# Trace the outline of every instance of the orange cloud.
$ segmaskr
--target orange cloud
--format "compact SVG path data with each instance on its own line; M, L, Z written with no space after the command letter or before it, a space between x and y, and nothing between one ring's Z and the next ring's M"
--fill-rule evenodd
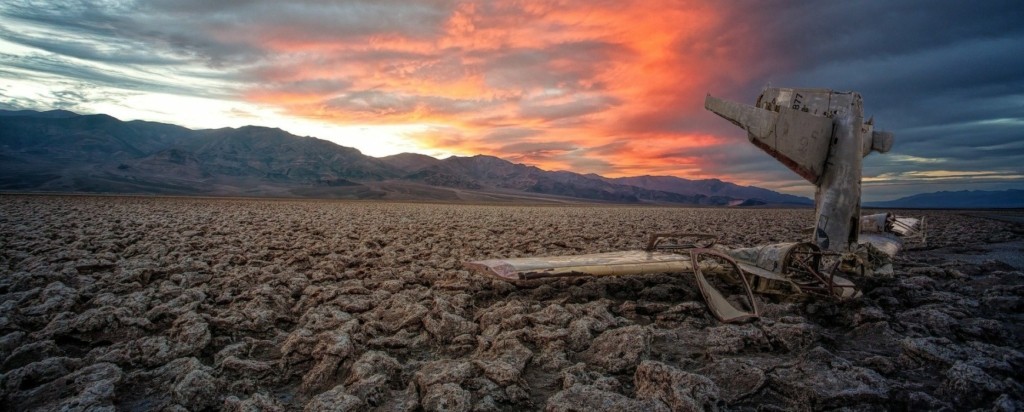
M502 1L433 6L445 17L419 30L402 31L386 25L360 33L335 35L303 34L303 27L278 27L252 33L267 52L267 60L250 73L254 86L245 94L246 100L279 107L288 114L345 124L430 124L427 130L411 137L431 148L452 153L495 155L545 168L601 173L611 176L643 174L672 174L687 177L707 177L710 164L694 150L727 143L699 130L703 93L750 80L743 56L753 47L751 38L720 36L731 23L715 8L716 2L638 1Z

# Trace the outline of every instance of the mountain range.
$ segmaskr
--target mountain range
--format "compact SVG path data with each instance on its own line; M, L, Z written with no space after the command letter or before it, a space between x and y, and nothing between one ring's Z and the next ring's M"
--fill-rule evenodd
M1000 191L945 191L917 194L889 201L873 202L866 202L865 207L887 208L942 209L955 209L1024 208L1024 190L1009 189Z
M120 193L175 195L200 195L507 202L593 202L698 205L812 205L812 200L752 186L742 186L716 179L692 180L668 176L649 176L613 178L562 171L548 171L490 156L452 157L441 159L411 153L375 158L322 139L294 135L277 128L251 127L193 130L174 125L143 121L122 121L107 115L82 115L59 110L45 112L0 110L0 187L1 191Z

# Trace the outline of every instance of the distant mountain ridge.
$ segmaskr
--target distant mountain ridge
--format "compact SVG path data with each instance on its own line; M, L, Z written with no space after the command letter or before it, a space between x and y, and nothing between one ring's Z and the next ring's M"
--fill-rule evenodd
M728 205L733 199L721 196L710 196L702 194L684 194L667 191L652 190L630 185L620 184L603 179L566 171L546 171L533 166L512 163L494 156L479 155L470 157L451 157L421 168L404 178L423 182L431 185L475 190L488 187L507 190L613 202L631 203L642 202L675 203L701 205Z
M671 176L646 176L616 178L607 180L617 183L635 186L653 190L657 190L685 194L707 194L747 200L759 200L764 203L802 205L813 205L813 201L809 198L775 192L770 190L751 186L741 186L736 184L715 179L690 180Z
M1009 189L1001 191L945 191L917 194L889 201L873 202L866 202L864 206L883 208L915 208L956 209L979 208L1024 208L1024 190Z
M548 171L490 156L452 157L443 160L419 154L405 153L379 158L364 155L358 150L316 138L295 136L280 129L253 126L203 130L193 130L174 125L142 121L122 121L107 115L82 115L60 110L45 112L0 110L0 191L24 191L132 193L186 195L270 196L375 199L519 201L563 202L580 201L698 205L754 205L767 204L810 205L811 200L754 187L745 187L714 179L693 181L669 176L647 176L614 179L565 171Z

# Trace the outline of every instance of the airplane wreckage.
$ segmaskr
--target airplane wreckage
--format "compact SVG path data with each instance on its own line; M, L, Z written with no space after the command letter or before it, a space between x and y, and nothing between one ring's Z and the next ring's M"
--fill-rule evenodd
M664 273L683 273L692 275L711 313L722 322L739 322L759 317L760 313L753 294L826 296L836 299L851 299L861 295L850 276L892 275L891 259L908 243L925 243L924 218L897 217L890 213L860 216L862 159L873 151L885 153L892 147L893 134L873 130L873 119L864 120L861 96L855 92L839 92L827 89L766 88L752 107L707 95L704 107L747 131L749 141L816 186L815 203L815 226L808 230L810 241L771 244L748 248L731 248L716 244L716 235L653 233L644 249L583 255L483 260L465 263L467 268L508 281L574 276L622 276Z

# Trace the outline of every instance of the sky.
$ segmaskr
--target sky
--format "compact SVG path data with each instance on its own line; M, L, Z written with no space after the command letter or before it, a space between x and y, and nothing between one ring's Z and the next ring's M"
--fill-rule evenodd
M713 178L807 196L814 187L749 143L743 131L702 108L707 93L752 105L764 87L820 87L861 92L866 115L875 117L875 127L896 134L892 152L865 157L863 195L866 202L941 190L1024 189L1024 5L1019 1L723 1L593 0L569 1L318 0L3 1L0 5L0 109L61 109L204 128L262 125L329 140L376 157L411 151L438 157L486 154L543 168L609 176L668 175L692 179Z

